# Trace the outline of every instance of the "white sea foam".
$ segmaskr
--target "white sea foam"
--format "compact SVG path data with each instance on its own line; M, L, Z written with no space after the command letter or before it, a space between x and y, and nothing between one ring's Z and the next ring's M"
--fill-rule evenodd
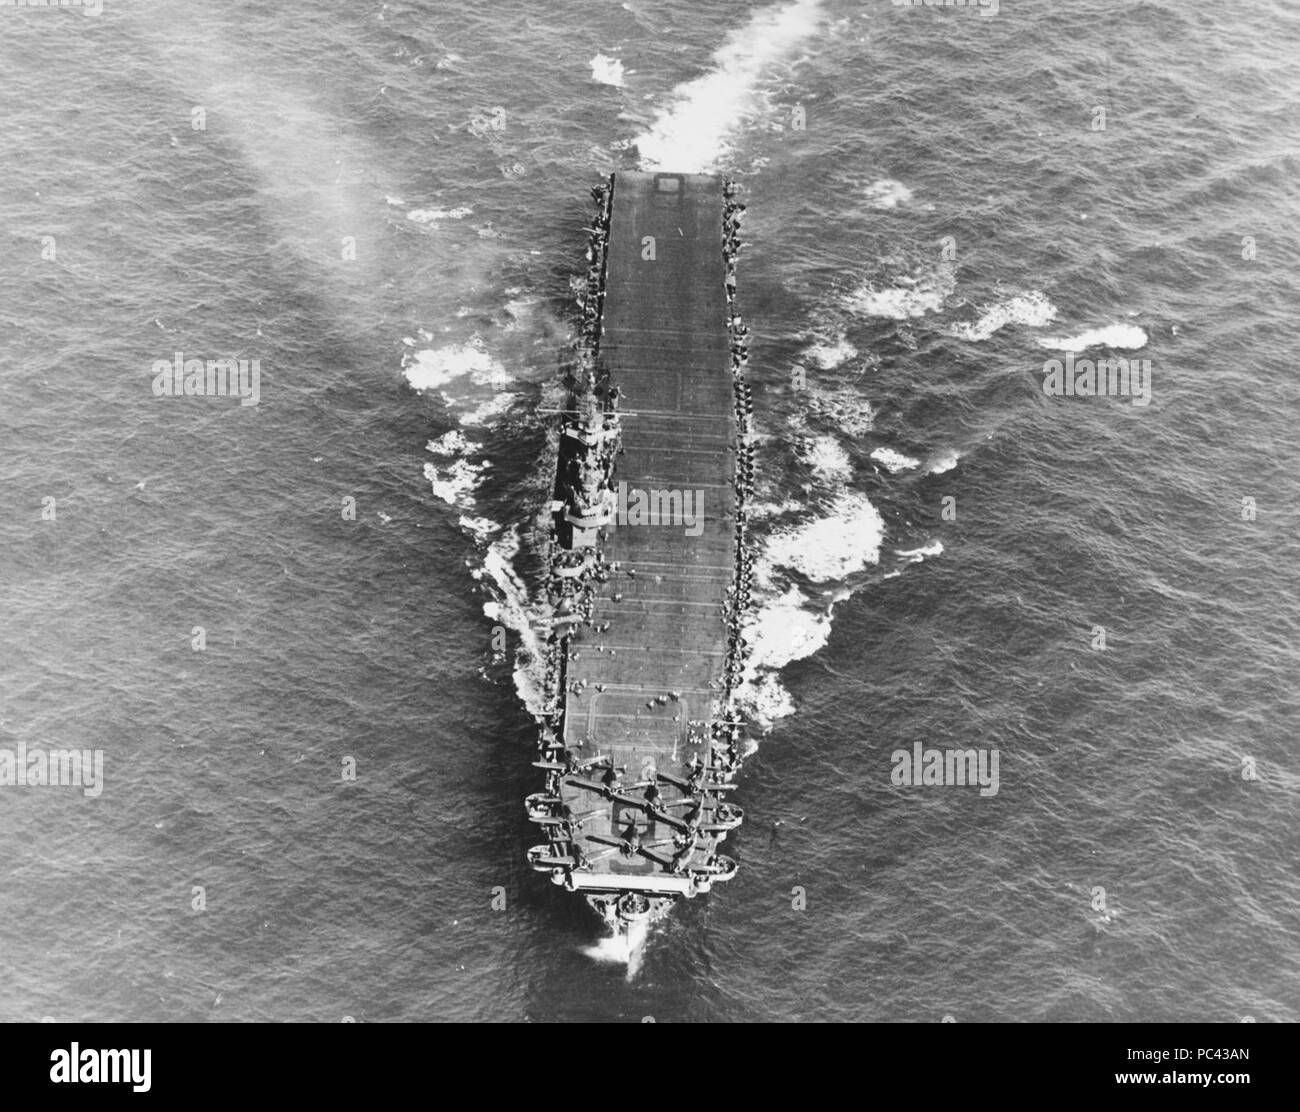
M744 635L749 644L744 675L734 695L742 712L766 730L775 719L794 713L793 698L780 682L779 670L789 663L817 653L829 640L833 605L850 595L843 586L824 592L822 601L814 601L801 588L784 581L783 570L798 571L816 582L838 581L878 560L884 533L883 519L865 496L844 489L833 501L823 516L778 530L768 538L753 568L758 596L766 596L744 622Z
M1088 330L1071 337L1056 337L1039 339L1039 344L1044 347L1067 352L1080 352L1093 347L1102 347L1114 349L1139 349L1147 345L1148 334L1140 327L1128 324L1113 324L1105 327Z
M975 342L986 340L1008 324L1018 324L1034 327L1042 327L1056 318L1057 309L1041 291L1030 291L998 303L984 310L975 322L961 322L953 325L949 330L949 334L957 338Z
M422 224L427 224L447 219L460 220L472 214L472 208L464 206L447 209L441 208L417 209L407 212L407 219Z
M864 196L868 204L877 209L893 209L912 200L912 191L904 184L892 179L879 179L866 188Z
M769 600L745 623L745 637L752 644L746 667L750 670L767 669L778 670L793 661L812 655L825 646L829 637L831 625L829 613L810 610L810 599L796 587L789 587L784 593Z
M505 303L505 310L510 319L504 326L504 332L512 332L530 319L541 299L534 297L512 297Z
M803 356L822 370L829 370L839 366L858 355L858 351L842 334L832 343L816 343L805 349Z
M883 465L892 473L913 469L920 466L920 461L905 455L887 447L879 447L870 452L870 457Z
M852 474L852 462L845 448L832 435L822 435L810 439L804 446L802 456L811 467L815 475L828 482L845 482Z
M792 499L788 499L780 503L772 502L750 503L748 512L752 518L766 518L799 511L805 508L805 502Z
M531 714L540 719L545 713L544 692L545 648L542 637L537 630L541 620L549 616L549 609L544 602L531 603L527 588L512 563L520 548L518 529L513 525L487 547L482 567L473 573L481 582L485 579L493 598L484 604L484 613L491 620L504 625L518 636L520 648L516 658L513 678L518 695Z
M620 59L610 57L598 53L590 62L592 80L602 84L617 87L623 87L625 83L623 63Z
M473 409L461 415L459 419L462 425L471 426L481 426L489 424L496 418L505 413L518 398L517 394L506 392L502 392L484 401Z
M737 708L747 719L758 724L761 729L767 730L776 719L792 715L796 708L791 694L780 681L779 673L772 671L765 671L746 678L734 691L733 696Z
M942 474L955 468L959 461L960 455L957 451L949 449L940 452L931 459L927 468L927 474Z
M789 587L784 593L768 600L745 621L743 634L750 645L743 678L735 693L737 704L744 714L765 728L777 719L792 714L795 708L792 697L780 682L778 671L790 662L813 655L828 643L831 627L830 612L818 612L810 608L810 599L796 587Z
M955 269L950 262L941 262L937 268L923 271L918 275L895 277L890 285L882 286L874 280L866 281L844 298L844 307L849 311L859 315L897 320L916 318L941 309L955 287Z
M879 513L866 496L846 490L834 500L825 515L799 526L777 531L767 541L763 560L773 566L796 570L815 582L839 580L878 561L880 546L884 536L884 523Z
M472 375L472 381L482 384L497 383L509 379L502 364L491 356L482 340L476 336L466 343L448 345L437 349L426 349L408 355L404 361L404 373L411 386L419 391L443 387L461 376Z
M644 920L632 922L591 946L584 948L584 953L597 962L626 965L626 978L629 982L635 978L641 967L649 931L649 924Z
M474 494L482 483L484 473L491 468L490 460L477 463L462 459L458 459L443 467L428 462L424 466L424 473L437 497L461 510L468 510L475 505Z
M921 562L925 557L940 555L944 550L942 543L936 540L925 546L910 550L896 550L896 555L901 557L908 558L911 563Z
M773 533L767 540L755 566L755 583L761 602L745 619L743 633L748 645L744 674L735 691L736 704L744 715L763 730L795 710L793 698L780 681L780 670L790 663L817 653L827 644L831 633L834 607L853 593L843 580L868 565L878 563L885 532L882 518L865 496L844 489L822 517ZM798 571L815 582L834 584L817 598L784 580L783 570ZM895 550L895 555L915 564L944 552L942 542L935 540L915 549ZM883 579L894 579L902 572L896 568L884 574Z
M458 456L464 455L479 449L481 445L470 441L458 430L451 430L435 440L427 441L426 450L433 454L445 457Z
M471 535L477 540L482 541L502 528L500 524L485 517L473 517L462 515L458 522L461 528Z
M660 112L650 129L636 138L642 168L698 173L714 169L727 147L728 138L745 118L760 108L759 84L771 68L782 61L818 30L822 14L820 0L798 0L757 10L746 25L731 32L713 57L710 71L675 88L670 105Z
M873 427L875 412L871 404L848 388L826 390L810 384L802 394L810 412L831 421L845 434L851 437L858 437L870 431Z

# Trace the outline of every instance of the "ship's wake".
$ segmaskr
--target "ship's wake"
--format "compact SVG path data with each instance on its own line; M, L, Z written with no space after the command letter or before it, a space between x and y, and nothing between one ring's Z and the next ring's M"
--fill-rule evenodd
M515 634L518 645L514 661L513 679L518 696L533 716L539 720L546 714L545 683L546 651L542 629L553 613L544 599L531 599L527 585L513 562L520 548L517 524L487 547L481 566L470 573L483 584L490 597L483 605L483 612L489 620L501 624Z
M648 131L635 139L642 169L698 173L715 171L727 149L729 136L761 106L760 84L773 67L789 59L793 50L818 31L822 18L821 0L797 0L757 11L746 25L733 31L713 57L713 69L675 89L671 105L661 112Z
M649 933L649 921L637 920L626 924L621 923L614 927L612 934L583 950L588 957L602 964L621 964L626 966L626 980L630 982L638 975L642 966Z
M792 418L780 437L801 444L797 459L811 481L791 489L777 471L764 468L762 444L773 437L756 432L758 486L749 521L754 566L739 631L747 650L733 693L736 708L761 736L796 707L780 676L789 664L819 652L828 642L837 606L868 583L902 574L904 567L942 554L934 535L889 537L899 547L885 555L886 525L873 500L857 484L854 446L873 429L874 411L850 373L863 360L848 334L859 305L851 302L810 332L803 358L827 373L846 367L841 386L808 385L809 408ZM521 702L539 721L547 714L548 634L555 616L546 592L537 588L530 570L542 554L545 514L519 515L517 503L505 507L481 496L494 471L490 451L521 418L508 404L539 389L543 408L563 407L566 389L560 377L543 378L507 370L509 337L504 333L491 343L478 335L440 345L429 332L408 339L404 370L412 387L439 396L458 425L427 444L432 458L425 472L435 494L452 508L478 552L468 561L484 595L483 612L488 621L513 633L511 646L494 631L491 668L508 667ZM869 457L880 474L919 475L949 471L959 462L955 451L937 453L925 460L885 447L874 448ZM618 932L586 951L594 960L620 962L636 975L645 932L639 938ZM816 23L815 4L794 4L766 10L772 19L736 31L737 44L748 34L754 42L774 31L776 14ZM544 313L521 310L518 296L503 315L511 333L533 334ZM543 506L557 441L552 434L538 458L537 505ZM759 79L758 52L737 49L747 59L750 86ZM1017 316L1011 312L979 321L980 333ZM674 103L685 113L688 97L701 91L682 86ZM687 121L670 108L660 121ZM566 336L560 322L552 339ZM743 754L756 748L751 738Z

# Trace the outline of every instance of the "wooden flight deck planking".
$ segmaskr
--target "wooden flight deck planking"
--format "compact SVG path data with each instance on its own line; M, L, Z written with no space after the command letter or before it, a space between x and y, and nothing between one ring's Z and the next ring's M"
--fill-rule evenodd
M734 577L736 428L724 278L722 181L714 177L621 173L616 176L609 236L600 356L619 392L622 452L615 462L613 480L634 489L703 491L703 532L693 538L682 524L611 525L602 551L620 569L597 588L591 627L579 627L569 645L579 658L568 663L565 711L566 742L585 760L610 755L629 785L649 778L652 768L685 780L694 755L706 760L715 699L723 697L727 636L726 592ZM633 820L644 841L670 840L674 828L616 803L582 826L583 833L621 839ZM592 866L593 871L628 875L664 873L663 866L649 859L610 854ZM565 799L578 811L602 806L593 794L566 785ZM681 696L662 705L646 706L672 691ZM690 721L704 724L695 741L687 733ZM681 794L676 788L660 784L669 799ZM654 259L648 259L647 237L653 237ZM655 851L671 858L672 846ZM589 854L603 847L586 842ZM571 684L587 681L576 694Z

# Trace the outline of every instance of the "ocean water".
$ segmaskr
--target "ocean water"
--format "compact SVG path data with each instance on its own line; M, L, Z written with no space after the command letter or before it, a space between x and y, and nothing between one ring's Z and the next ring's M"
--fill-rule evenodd
M997 11L840 0L452 4L103 2L101 12L0 7L4 75L0 348L0 750L101 749L103 789L0 787L0 1018L10 1020L885 1020L1295 1020L1300 1017L1297 386L1300 14L1284 4L1002 0ZM745 702L754 749L739 780L748 823L727 843L742 872L653 929L633 978L584 904L524 867L533 739L536 543L560 358L572 337L590 186L608 171L642 166L732 174L748 202L740 274L758 431L759 597ZM1046 395L1045 360L1149 359L1151 400ZM258 360L258 401L154 394L154 363L181 358ZM918 745L999 753L999 789L893 783L892 753Z

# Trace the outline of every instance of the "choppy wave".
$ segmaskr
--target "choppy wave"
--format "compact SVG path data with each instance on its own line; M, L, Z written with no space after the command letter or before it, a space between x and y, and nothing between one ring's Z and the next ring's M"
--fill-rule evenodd
M1092 347L1103 347L1115 349L1140 349L1148 344L1148 334L1139 326L1128 324L1113 324L1081 332L1075 336L1043 338L1038 341L1041 346L1061 351L1078 353Z
M451 430L435 440L427 441L426 450L433 454L445 457L460 456L479 450L482 446L469 440L458 430Z
M944 550L942 542L936 540L926 545L910 550L896 550L895 554L900 557L908 559L911 563L921 562L925 557L940 555Z
M460 424L468 426L482 426L492 424L495 419L505 414L520 396L510 392L504 392L493 395L459 417Z
M880 546L884 536L884 522L876 508L864 494L845 490L834 498L824 515L796 527L780 529L768 538L763 556L756 571L756 578L761 582L776 569L784 568L797 571L814 582L822 583L841 579L878 561Z
M529 324L534 313L541 299L535 297L526 297L516 296L511 298L505 303L504 310L508 317L503 327L503 332L510 333Z
M793 661L813 655L826 645L831 632L833 604L850 596L842 581L878 560L886 529L880 513L865 495L841 487L820 515L795 524L778 527L767 537L753 568L759 604L744 620L744 635L750 646L742 681L734 693L738 708L763 729L795 710L792 697L780 682L779 670ZM830 585L816 601L800 586L787 581L791 571L814 583ZM773 506L780 513L787 507Z
M472 215L473 209L467 206L460 206L454 208L446 209L440 208L418 209L412 210L407 213L407 219L420 224L427 224L449 219L454 220L459 220Z
M891 179L880 179L870 184L865 191L864 198L871 207L884 210L893 209L910 202L913 196L912 191L901 182Z
M809 413L829 421L849 437L857 437L871 431L874 425L875 409L867 399L862 397L850 387L842 387L831 389L815 386L807 386L803 394Z
M812 438L806 442L803 448L802 456L812 469L815 476L826 481L839 482L847 480L852 475L852 463L848 453L835 437L828 434Z
M490 461L473 462L465 459L458 459L443 467L429 462L424 465L424 474L430 483L435 496L463 511L472 509L476 504L475 495L485 474L492 466Z
M521 548L518 527L513 525L488 546L481 567L471 573L486 585L491 597L482 607L489 620L500 623L516 635L519 647L515 657L513 679L519 698L534 717L541 717L545 712L544 693L545 655L544 635L538 632L550 618L551 612L544 600L532 601L526 584L512 563Z
M410 385L417 390L430 390L445 386L457 379L468 375L475 384L485 385L499 384L506 376L503 365L489 353L482 339L476 336L464 343L451 344L441 348L421 350L408 354L404 361L404 374Z
M602 84L622 88L625 84L624 66L621 60L598 53L590 62L592 80Z
M793 586L766 600L744 624L744 635L751 646L742 681L736 692L736 702L745 714L765 728L775 720L795 713L793 698L780 682L779 671L789 663L813 655L826 645L831 632L831 617L828 609L814 610L805 592Z
M822 342L814 343L804 350L803 356L822 370L831 370L858 356L858 351L842 333L832 342Z
M945 473L955 468L958 464L960 455L957 451L949 449L940 452L930 459L926 470L928 474L935 475Z
M744 120L761 106L760 85L767 72L817 31L822 13L820 0L796 0L790 3L758 10L746 25L732 32L713 56L713 69L675 89L669 106L662 110L650 128L634 140L643 168L699 173L715 169L728 148L728 138Z
M476 517L462 514L458 519L459 526L467 533L479 541L484 541L493 534L500 531L503 526L489 518L483 517Z
M920 466L920 461L896 451L887 447L879 447L870 452L870 458L880 463L892 473L914 469Z
M1056 318L1057 309L1042 291L1029 291L998 303L984 310L975 322L960 322L951 326L948 333L956 338L977 342L986 340L1008 324L1018 324L1034 327L1042 327Z
M788 498L781 502L756 502L751 504L749 511L752 518L757 519L765 519L802 511L806 505L805 501Z
M951 262L941 261L938 265L922 267L913 275L899 275L885 281L869 278L843 298L843 305L846 310L856 315L897 320L916 318L941 310L956 287L956 268Z
M14 610L1 651L17 698L3 726L34 745L43 732L121 744L112 700L129 705L138 741L94 808L33 791L4 797L0 829L19 870L72 864L89 841L106 872L129 876L143 845L130 828L133 810L161 830L177 870L272 910L302 868L321 878L316 901L374 908L376 927L340 940L312 934L317 915L283 916L263 947L229 947L225 931L196 932L191 962L166 961L170 936L137 900L92 903L72 885L43 884L22 899L24 930L7 946L0 1016L71 1010L100 1022L228 1017L658 1020L966 1018L1296 1021L1300 900L1291 861L1277 852L1297 782L1285 728L1294 707L1295 592L1287 579L1284 535L1227 545L1196 510L1265 481L1277 508L1300 504L1293 470L1274 466L1294 439L1273 368L1285 365L1295 301L1293 156L1278 141L1295 99L1295 25L1276 4L1123 4L1124 100L1144 125L1096 135L1064 198L1046 177L1061 155L1059 96L1033 97L1079 58L1113 53L1115 19L1036 19L1032 43L977 13L899 11L886 3L823 2L838 23L766 69L723 138L720 167L752 170L770 153L776 180L753 180L739 291L763 341L755 344L756 420L772 429L752 512L753 556L773 529L798 528L830 506L836 485L793 457L786 410L800 410L799 438L834 433L888 526L878 561L841 582L773 568L747 690L760 714L817 702L776 744L792 746L772 792L770 767L746 769L741 880L709 899L726 931L700 931L700 901L665 924L650 1005L609 990L623 967L557 951L596 940L580 896L572 901L524 868L517 795L543 786L513 742L514 631L492 671L502 688L467 683L497 621L529 639L547 600L531 546L554 476L536 472L537 437L459 424L493 393L471 370L423 396L371 387L400 321L427 323L408 350L437 349L479 333L530 401L565 331L548 319L581 269L585 178L637 155L611 152L672 108L671 89L711 69L727 29L787 0L725 6L622 1L518 17L517 9L160 3L115 6L128 51L71 32L73 22L13 17L4 32L16 46L8 113L29 155L10 166L5 227L73 234L10 307L0 369L9 397L6 484L61 494L58 525L12 514L6 573ZM1150 355L1176 319L1184 384L1154 424L1104 404L1029 410L1014 374L974 363L991 348L1029 348L1120 323L1149 332L1148 347L1080 350L1073 359ZM260 354L264 366L313 367L310 384L264 382L268 405L219 415L202 401L59 388L60 352L100 350L115 365L155 357L182 331L195 354ZM895 789L886 753L914 737L1005 745L1001 800L955 789ZM936 238L964 243L959 282L946 305L918 320L850 317L829 288L887 287L937 258ZM314 807L319 777L273 774L367 739L366 800L392 824L340 839L338 808ZM157 684L154 668L116 646L114 608L130 595L141 628L172 629L191 613L230 648L160 661L184 682ZM1159 667L1086 667L1087 700L1053 679L1087 638L1064 638L1050 617L1119 622L1129 658ZM886 830L935 852L914 856L905 898L857 899L862 879L840 868ZM795 864L806 880L840 871L843 915L777 916L758 872L774 861ZM517 929L475 930L473 916L402 898L435 866L447 892L509 886ZM359 521L331 543L317 516L238 497L251 474L272 474L288 499L365 490ZM1008 322L981 343L941 335L954 321L987 333L994 302L1044 289L1061 308L1047 326ZM489 459L472 510L431 495L419 469ZM934 931L968 959L956 980L940 964L888 960L907 938ZM979 544L934 520L942 496L979 488ZM238 550L274 584L193 574L195 556ZM379 833L396 845L429 833L432 852L366 870ZM591 81L588 60L600 49L649 77L626 75L628 89ZM289 995L273 959L281 952L317 951L310 975ZM115 201L83 221L66 184L78 174ZM967 910L1001 884L1006 930L989 933ZM1083 481L1078 447L1103 444L1105 472L1152 482ZM357 983L387 955L417 946L409 977ZM1045 901L1026 856L1076 864ZM96 91L97 113L61 112L71 71ZM879 443L926 461L894 477L866 456ZM45 952L89 949L99 992ZM842 364L803 355L842 336L862 349ZM832 624L864 624L852 590L871 594L870 646ZM881 209L874 179L897 177L916 197ZM775 130L778 105L807 104L808 130ZM503 102L510 124L500 133L463 126ZM121 302L164 325L151 342L122 317ZM1237 232L1264 233L1260 259L1240 266ZM178 106L204 104L215 130L191 133ZM1242 351L1212 402L1193 389ZM505 298L540 298L507 336ZM166 129L103 128L103 118L166 121ZM374 247L338 266L338 236ZM527 668L516 673L524 705L540 710ZM1096 977L1099 958L1145 976ZM789 363L803 361L809 389L790 390ZM1088 912L1092 884L1106 884L1106 913ZM1239 756L1260 758L1260 782L1245 782ZM973 830L988 842L954 870ZM329 56L335 90L321 87L319 58Z

